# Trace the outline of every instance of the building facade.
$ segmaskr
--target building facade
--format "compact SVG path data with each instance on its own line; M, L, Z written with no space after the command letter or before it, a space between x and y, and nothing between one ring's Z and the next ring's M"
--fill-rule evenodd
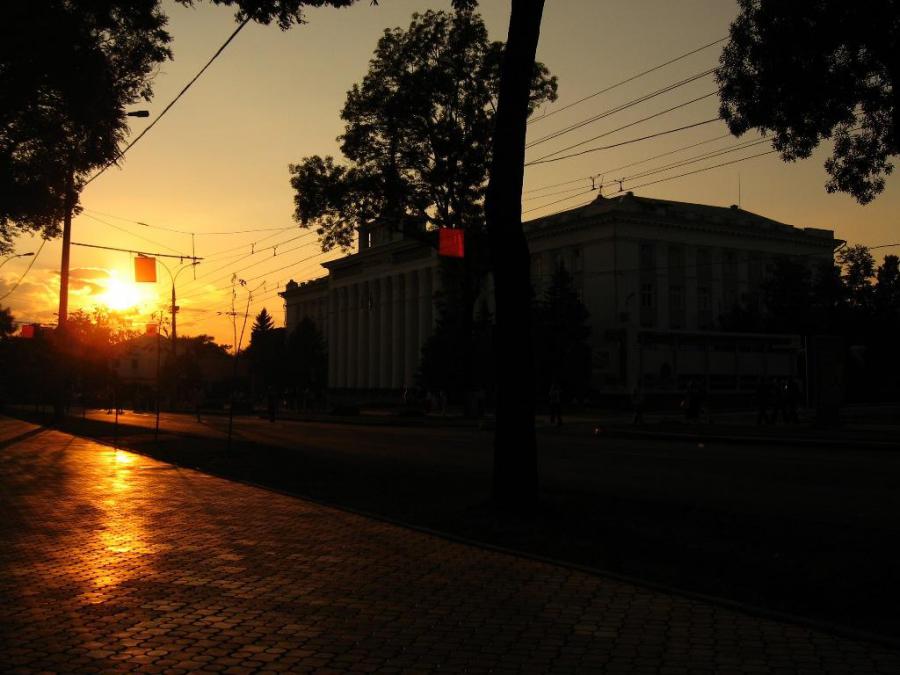
M796 376L800 341L796 336L722 332L718 319L739 303L749 308L761 302L759 288L780 256L807 260L811 266L832 261L836 241L831 230L794 227L739 209L644 198L629 193L613 198L599 197L590 204L524 223L531 254L532 283L539 297L557 266L565 266L591 316L592 388L599 392L626 394L638 386L647 391L682 389L689 380L700 381L713 391L753 391L760 377ZM422 345L434 330L436 315L434 298L440 287L436 250L419 235L374 230L360 233L359 252L324 264L328 275L303 284L289 283L283 294L288 334L304 316L313 320L326 337L329 353L329 386L336 390L392 390L414 384Z

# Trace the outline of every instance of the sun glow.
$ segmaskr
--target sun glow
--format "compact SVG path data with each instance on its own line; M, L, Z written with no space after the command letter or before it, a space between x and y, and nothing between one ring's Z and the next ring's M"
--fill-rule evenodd
M134 307L142 300L141 294L139 290L134 284L121 281L117 279L110 279L104 292L98 297L99 301L112 310L120 311Z

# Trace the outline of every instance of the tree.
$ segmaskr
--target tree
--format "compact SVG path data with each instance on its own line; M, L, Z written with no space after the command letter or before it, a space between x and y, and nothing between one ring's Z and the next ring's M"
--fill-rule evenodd
M10 249L13 236L26 231L41 231L47 238L59 235L60 223L78 209L78 196L90 173L121 158L119 149L127 134L126 107L152 98L152 80L160 63L171 57L165 16L158 0L94 0L88 3L71 0L4 3L0 25L0 253ZM237 5L237 19L267 24L274 21L283 29L304 21L304 7L347 7L358 0L209 0L217 5ZM195 0L178 0L181 4L193 5Z
M251 329L251 345L255 339L259 339L261 335L270 331L274 328L274 321L270 314L267 312L266 308L263 308L256 317L253 325Z
M5 339L12 335L15 331L15 323L10 308L6 308L0 307L0 340Z
M319 397L327 385L328 369L327 348L325 340L313 321L308 317L304 317L289 336L287 342L286 366L289 386L306 404L308 395Z
M295 218L303 227L316 227L324 251L337 247L349 249L356 233L384 221L396 229L404 222L467 229L474 234L484 229L483 200L495 120L494 111L498 94L502 43L490 42L482 19L474 10L477 2L456 0L453 13L434 11L414 15L408 29L387 29L379 41L365 77L349 91L340 117L347 123L339 139L346 164L339 164L331 157L311 156L290 167L291 184L295 191ZM529 110L556 96L556 79L539 63L530 70Z
M274 320L264 307L256 317L251 330L250 343L246 351L256 381L260 383L263 389L273 391L280 388L283 382L285 336L283 328L275 328Z
M4 8L4 30L0 38L0 231L0 251L10 248L12 236L21 231L39 230L49 237L58 235L60 221L77 206L77 195L89 173L119 158L119 147L127 132L125 107L152 97L151 80L159 63L172 56L167 46L171 38L165 30L166 19L155 0L102 0L86 4L68 1L8 3Z
M855 3L836 0L808 0L785 2L778 0L739 0L740 12L731 27L729 42L724 50L716 76L720 87L721 113L733 134L740 135L752 128L773 135L773 145L787 162L808 157L821 141L834 138L834 149L825 166L830 178L825 186L828 192L848 192L864 205L884 190L885 178L894 169L890 159L900 152L900 70L897 57L900 34L897 0L873 0Z
M842 276L847 295L847 302L850 309L855 311L862 316L868 317L872 309L873 293L871 281L875 274L875 261L869 249L863 245L852 245L838 250L837 261L842 270Z
M547 392L553 382L558 385L564 395L582 398L589 392L591 372L591 352L588 340L591 332L588 323L589 313L577 294L572 277L563 266L558 266L554 272L550 283L541 299L536 303L534 317L535 355L538 392Z
M508 38L501 62L499 91L488 183L485 199L485 212L495 289L497 398L494 449L493 498L498 508L524 512L535 508L538 496L537 453L534 422L535 404L533 357L530 315L530 256L521 221L522 211L521 203L525 153L526 125L531 99L531 86L544 4L543 0L512 0Z
M900 317L900 258L895 255L886 255L876 272L876 282L874 290L874 299L876 310L879 314L892 317L895 323Z

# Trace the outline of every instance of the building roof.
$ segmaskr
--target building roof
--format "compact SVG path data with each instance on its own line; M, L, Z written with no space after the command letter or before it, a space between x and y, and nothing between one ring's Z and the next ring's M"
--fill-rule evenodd
M600 195L589 204L528 221L523 226L527 233L550 229L589 219L593 221L616 217L673 221L701 224L705 226L719 226L729 229L750 229L759 234L805 236L834 242L833 231L819 228L799 228L741 209L735 205L724 207L643 197L628 192L620 196L609 198Z

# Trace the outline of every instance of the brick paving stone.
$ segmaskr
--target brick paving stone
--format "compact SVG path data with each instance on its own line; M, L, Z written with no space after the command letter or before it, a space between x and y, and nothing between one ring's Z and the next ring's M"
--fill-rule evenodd
M15 672L311 672L332 673L525 672L644 673L900 673L900 652L581 572L466 545L170 465L57 432L43 431L3 447L0 475L0 670ZM3 438L16 437L15 422L0 418Z

